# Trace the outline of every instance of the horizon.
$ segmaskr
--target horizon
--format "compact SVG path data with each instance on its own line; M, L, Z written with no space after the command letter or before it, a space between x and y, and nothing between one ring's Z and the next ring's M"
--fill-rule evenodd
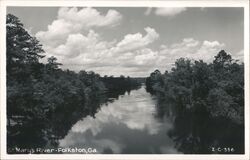
M31 35L35 36L43 46L46 58L54 55L62 65L61 68L64 70L68 69L77 72L81 70L85 70L94 71L102 76L107 75L112 75L118 77L122 74L131 77L146 77L157 68L160 72L170 71L176 59L183 57L184 58L199 60L210 63L220 50L224 50L231 55L233 59L238 59L242 62L244 58L243 47L243 29L244 23L243 8L234 8L226 7L222 8L208 7L189 7L167 8L153 8L139 7L133 8L129 7L123 8L116 7L72 8L46 7L8 7L6 12L17 16ZM39 14L42 12L46 14Z

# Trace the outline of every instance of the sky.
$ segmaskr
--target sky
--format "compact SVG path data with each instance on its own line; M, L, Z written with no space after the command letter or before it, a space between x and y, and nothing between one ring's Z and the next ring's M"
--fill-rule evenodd
M217 7L213 8L192 8L180 7L174 8L116 7L82 8L36 7L8 7L7 12L13 14L19 18L29 32L38 39L43 46L46 56L44 60L51 56L55 56L62 65L61 69L68 69L76 71L84 70L97 72L101 75L111 75L118 76L122 75L134 77L143 77L147 76L157 68L161 71L170 70L174 65L175 60L182 57L194 60L202 60L209 63L219 51L223 49L234 58L243 61L244 35L244 12L243 8L221 8Z

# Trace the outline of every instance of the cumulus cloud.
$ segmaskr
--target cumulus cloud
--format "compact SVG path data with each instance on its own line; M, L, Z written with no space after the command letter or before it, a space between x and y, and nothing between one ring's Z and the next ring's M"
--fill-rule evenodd
M74 8L60 8L58 12L58 16L56 20L55 20L48 26L48 30L46 31L41 31L36 34L36 37L44 44L49 44L55 46L66 41L64 40L67 39L68 35L76 33L83 32L91 28L104 27L112 27L116 26L120 24L122 19L122 15L118 12L115 10L110 9L106 14L102 14L97 10L93 8L84 8L80 9Z
M61 8L58 13L58 19L63 19L69 22L71 22L75 24L78 24L87 28L92 27L97 27L108 26L110 27L115 26L119 24L121 19L122 19L122 15L118 12L115 10L111 9L105 14L107 15L103 15L95 9L91 8L84 8L79 10L76 8Z
M244 62L244 50L243 49L241 50L240 51L235 53L236 54L232 54L232 58L236 60L239 60L240 62Z
M56 56L59 62L63 64L62 69L71 69L77 71L85 69L86 70L94 70L102 75L106 74L110 74L114 75L124 73L132 72L136 70L141 67L142 68L139 72L149 72L150 67L155 64L153 60L157 58L157 52L146 47L155 41L159 38L159 34L153 28L147 27L144 29L146 33L144 36L141 32L125 35L123 39L119 42L115 41L104 41L102 37L98 33L91 29L86 34L80 33L74 33L68 34L64 42L54 40L55 43L45 43L44 48L47 53L47 57L52 56ZM56 45L54 44L59 43Z
M201 42L192 38L185 38L180 42L169 45L162 45L159 49L155 50L151 49L148 45L158 38L154 32L149 32L145 35L138 33L124 37L120 42L112 41L111 42L103 41L99 34L92 30L90 30L86 35L80 34L73 34L69 35L65 43L54 48L49 46L46 51L48 52L47 55L54 55L58 58L59 62L63 64L62 68L67 69L71 69L77 71L84 69L87 70L92 70L102 75L113 75L118 76L122 74L133 76L145 76L157 68L163 71L171 69L172 65L174 64L175 60L181 57L192 59L201 59L206 62L212 62L213 58L225 45L217 41L206 41ZM154 37L149 33L153 33Z
M39 31L36 35L43 45L46 52L47 58L51 56L56 56L59 62L63 64L62 69L69 69L77 71L82 70L92 70L98 72L102 75L106 74L111 75L109 74L115 75L123 73L130 73L134 71L142 73L149 70L149 68L153 66L152 57L156 57L157 52L150 49L148 46L159 38L159 35L154 28L148 27L144 28L145 33L138 32L136 33L124 35L124 37L119 41L114 40L108 41L103 40L103 38L100 34L96 32L97 28L111 28L120 24L123 16L115 10L110 9L105 14L100 12L94 8L84 8L80 9L76 8L59 8L57 19L51 23L46 31ZM138 66L143 69L138 70Z
M186 11L186 8L184 7L168 7L164 8L158 8L155 10L155 14L161 16L170 16L170 17L181 13L182 12Z
M141 33L131 34L126 35L123 40L118 43L114 49L115 52L123 52L127 51L134 50L141 48L148 45L149 44L153 42L159 38L159 35L153 28L147 27L146 26L145 30L147 34L143 37Z
M168 55L172 57L170 58L176 59L181 57L198 60L201 59L206 62L212 62L212 61L214 57L220 50L224 48L225 44L217 41L208 41L206 40L201 43L201 42L192 38L185 38L179 43L175 43L169 46L162 46L161 48L160 55Z
M209 40L200 41L190 38L185 38L181 41L173 44L165 44L158 48L155 44L153 49L151 48L153 43L154 43L158 40L160 36L154 28L150 27L144 27L144 33L140 31L136 33L129 33L123 36L123 37L120 41L114 40L106 41L96 30L97 27L113 27L119 24L123 16L118 12L114 10L109 10L106 14L102 14L97 10L93 8L84 8L80 9L74 8L61 8L58 12L58 18L49 25L47 31L39 31L36 35L42 43L48 59L51 56L55 56L62 65L62 69L70 69L75 71L84 70L91 70L103 75L109 75L120 76L120 74L139 77L140 76L146 76L156 68L162 71L170 70L176 59L181 57L193 59L201 59L207 62L211 62L213 58L225 45L217 41L207 41ZM236 56L240 57L243 53L239 52ZM184 11L185 9L178 8L180 14L180 11ZM164 11L156 11L160 13ZM156 10L162 9L161 7Z
M114 42L110 42L102 41L99 34L92 30L91 30L85 35L84 35L80 33L73 34L69 34L65 42L55 46L48 44L44 45L44 48L47 53L47 57L54 56L56 56L59 62L60 62L64 65L62 67L66 69L69 68L77 71L81 69L86 69L88 67L96 65L103 66L105 65L106 61L109 62L109 58L113 55L109 52L109 48L112 46ZM83 68L84 65L86 68Z

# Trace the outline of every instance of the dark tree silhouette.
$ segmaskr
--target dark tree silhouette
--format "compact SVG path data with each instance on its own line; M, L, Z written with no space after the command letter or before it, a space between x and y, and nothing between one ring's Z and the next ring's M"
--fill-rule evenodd
M201 60L192 62L191 60L181 58L176 61L172 71L161 74L157 71L150 74L146 81L147 90L158 97L159 104L158 104L160 117L164 117L162 112L168 113L169 108L174 108L176 115L173 129L169 134L176 142L179 149L185 153L211 153L211 146L235 146L235 153L244 153L244 65L239 63L223 50L216 55L213 63L207 64Z
M108 101L109 96L117 97L126 91L137 88L140 84L134 79L122 76L118 78L114 77L101 77L93 71L81 71L78 73L68 70L63 70L59 67L61 64L57 62L57 58L53 56L49 58L46 64L41 63L39 60L44 57L42 46L36 38L32 36L24 29L23 25L18 18L8 13L6 22L7 36L7 122L7 137L8 153L17 153L12 149L16 147L28 149L47 146L48 147L54 147L58 145L58 140L66 135L71 126L81 118L88 115L94 116L101 104ZM112 95L108 94L113 91Z

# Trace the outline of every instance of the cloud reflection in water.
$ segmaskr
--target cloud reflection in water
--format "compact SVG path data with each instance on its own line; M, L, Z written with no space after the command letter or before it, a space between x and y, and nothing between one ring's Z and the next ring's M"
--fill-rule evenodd
M146 92L143 87L138 90L131 91L130 95L125 94L113 102L102 106L98 113L96 113L95 118L88 116L77 122L72 128L64 139L60 140L60 147L92 147L97 149L99 154L108 151L111 153L177 153L177 152L171 139L166 134L168 130L172 127L170 123L166 121L162 122L154 116L156 111L155 106L155 102L153 98L150 94Z

